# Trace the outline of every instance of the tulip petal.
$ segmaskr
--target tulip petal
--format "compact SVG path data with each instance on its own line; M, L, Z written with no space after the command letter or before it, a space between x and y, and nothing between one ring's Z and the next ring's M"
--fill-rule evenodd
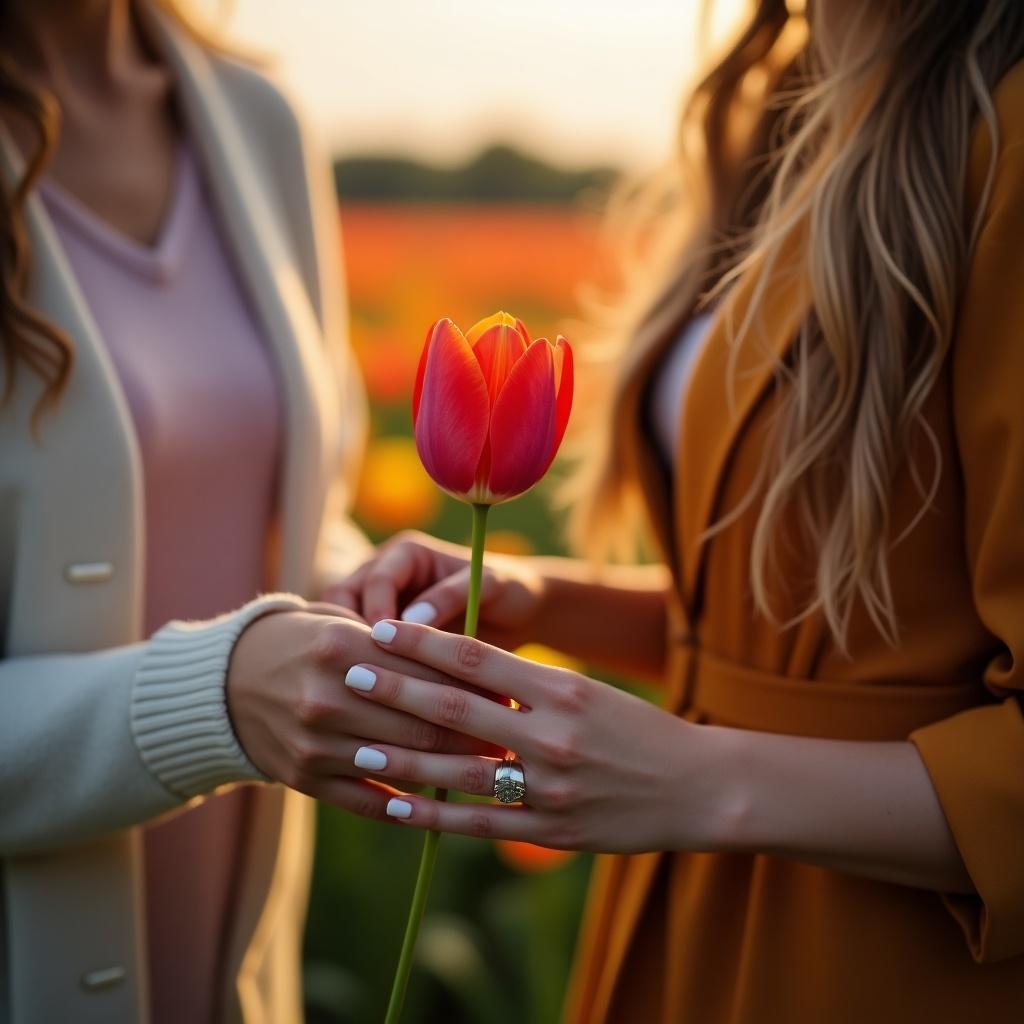
M450 320L442 319L435 324L422 361L422 379L418 381L419 398L414 415L417 450L427 472L442 488L456 495L464 495L472 490L479 461L487 440L489 404L486 382L473 352L460 330Z
M428 329L418 365L414 385L412 399L412 415L414 427L417 420L423 384L423 380L429 351L434 333L443 321L452 322L445 317L437 321Z
M522 337L524 342L527 347L531 344L531 339L525 324L522 320L517 318L515 322L516 327Z
M504 311L500 311L475 323L466 333L466 339L470 345L474 346L480 337L491 328L500 325L515 328L518 323L517 319Z
M543 472L549 468L557 453L565 433L569 418L573 399L574 377L574 366L572 350L565 338L559 335L553 350L553 354L557 396L556 401L555 433L552 448Z
M505 384L514 365L526 351L527 347L513 320L512 324L504 323L494 324L479 335L473 346L474 353L479 363L488 387L491 409Z
M532 344L514 366L491 412L490 437L490 468L488 488L497 500L504 500L527 490L539 480L550 460L556 424L556 400L554 364L551 345L546 341L538 340Z

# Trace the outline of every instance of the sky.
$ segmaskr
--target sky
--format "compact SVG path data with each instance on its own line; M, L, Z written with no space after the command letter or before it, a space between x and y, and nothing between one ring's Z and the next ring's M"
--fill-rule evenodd
M441 163L458 163L493 141L509 141L557 163L572 166L601 162L642 170L669 154L682 90L694 73L699 0L346 0L233 0L225 26L229 38L275 59L276 69L335 155L382 152L406 155ZM725 0L724 7L735 10L738 0Z

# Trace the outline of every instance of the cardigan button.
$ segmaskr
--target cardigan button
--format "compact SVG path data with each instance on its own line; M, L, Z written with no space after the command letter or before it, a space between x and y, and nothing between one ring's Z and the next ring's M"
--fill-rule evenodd
M64 573L66 581L73 584L86 584L106 582L112 578L114 573L114 565L110 562L91 562L87 563L72 563L67 566Z
M106 989L117 985L124 981L127 975L126 968L120 965L113 965L108 967L90 971L83 974L80 980L81 987L87 991L96 991Z

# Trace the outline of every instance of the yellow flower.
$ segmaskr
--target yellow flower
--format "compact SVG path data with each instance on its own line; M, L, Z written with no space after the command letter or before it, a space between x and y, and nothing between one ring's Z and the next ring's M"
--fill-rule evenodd
M540 644L531 643L521 646L515 653L519 656L543 664L579 672L583 669L582 663L578 660L553 649Z
M436 517L441 499L437 490L423 469L413 441L409 438L387 437L372 442L367 452L355 505L356 514L366 525L381 530L388 530L427 525Z

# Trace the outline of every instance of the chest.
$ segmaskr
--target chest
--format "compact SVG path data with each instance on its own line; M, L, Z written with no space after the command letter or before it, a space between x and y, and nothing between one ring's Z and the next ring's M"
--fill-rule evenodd
M56 146L48 166L49 175L112 228L144 245L155 241L172 198L175 183L177 140L181 131L171 95L171 84L166 70L158 65L144 65L134 71L131 82L100 94L88 89L57 89L62 117Z
M26 208L26 227L33 258L28 303L67 334L75 348L75 366L59 403L36 421L32 417L42 390L33 373L18 373L10 400L0 408L0 641L7 655L86 650L129 644L143 636L144 488L139 433L113 356L42 200L33 194ZM329 465L338 445L336 397L328 384L330 368L305 279L297 270L285 209L271 182L252 173L252 156L227 121L220 135L200 132L201 150L238 278L267 341L269 365L256 370L279 387L282 447L277 488L280 516L274 586L299 592L307 588L317 541ZM148 420L159 443L168 416L185 409L175 422L190 435L193 452L203 446L202 418L220 413L217 405L241 391L234 380L225 388L210 381L192 357L211 338L190 332L174 366L177 386L188 388L191 399L174 411L152 402ZM15 146L0 138L4 175L16 181L20 167ZM178 314L148 314L145 323L180 321ZM137 379L139 394L151 393L157 375ZM110 317L138 317L116 302Z
M639 409L640 441L634 449L653 532L674 573L682 637L692 636L704 650L760 670L789 677L939 683L977 675L978 664L991 655L991 641L974 607L964 545L964 498L953 419L951 369L948 365L930 393L924 415L936 443L934 448L922 433L890 482L888 568L901 637L895 650L882 636L865 601L855 600L850 618L848 654L839 650L815 598L820 559L797 506L786 507L771 538L759 533L760 516L787 377L783 365L809 301L800 275L779 273L764 294L753 344L734 346L730 325L742 322L754 289L749 279L738 282L728 314L715 316L686 381L685 403L672 424L677 433L671 460L657 459L657 439ZM752 558L763 557L771 616L763 614L752 593ZM924 494L936 470L936 453L940 461L937 493L924 509ZM653 366L645 386L658 383Z
M841 680L883 684L954 684L977 675L991 652L991 637L976 613L964 544L964 509L952 415L951 386L948 369L938 380L923 412L937 445L934 449L923 432L916 437L890 485L887 563L900 639L894 648L883 638L864 599L855 599L850 614L847 654L837 648L821 610L813 605L819 574L820 556L795 504L786 509L767 545L766 582L772 615L770 619L755 606L751 582L751 561L759 549L758 528L774 430L779 414L781 387L767 386L732 439L718 477L708 520L712 531L702 544L693 544L686 554L698 568L692 575L696 633L710 650L764 670L796 678ZM700 444L714 445L725 434L728 403L717 416L706 407ZM677 506L686 506L689 480L683 477L674 489ZM925 505L923 487L938 479L933 499ZM682 452L693 449L694 438L683 439Z
M277 373L263 325L259 322L243 288L196 158L187 142L178 145L173 186L160 230L151 244L142 244L105 220L54 180L45 180L39 188L61 246L113 364L130 409L147 477L156 477L169 466L195 467L207 463L227 474L247 461L270 464L275 460L280 416Z
M712 313L706 312L697 314L688 320L655 368L647 392L646 414L652 438L665 465L672 468L678 448L683 406L688 382L712 323Z

